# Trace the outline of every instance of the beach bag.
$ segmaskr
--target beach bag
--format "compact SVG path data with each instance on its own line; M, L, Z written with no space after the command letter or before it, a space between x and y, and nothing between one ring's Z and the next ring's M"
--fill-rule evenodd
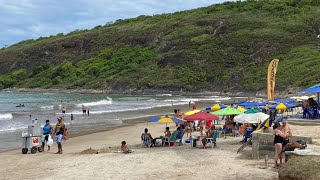
M53 140L51 136L52 135L48 135L48 139L47 144L49 146L53 145Z
M297 143L299 143L301 147L299 148L301 149L305 149L307 147L307 143L303 140L298 140Z

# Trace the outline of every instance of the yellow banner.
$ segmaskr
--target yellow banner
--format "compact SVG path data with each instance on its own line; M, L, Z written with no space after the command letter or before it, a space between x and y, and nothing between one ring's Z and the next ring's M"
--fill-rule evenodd
M268 87L268 100L274 100L274 96L275 82L275 78L278 64L279 60L280 59L273 59L270 63L268 69L268 75L267 79Z

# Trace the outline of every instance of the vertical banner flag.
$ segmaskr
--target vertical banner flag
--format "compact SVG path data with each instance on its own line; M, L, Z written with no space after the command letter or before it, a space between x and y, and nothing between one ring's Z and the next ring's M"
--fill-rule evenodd
M268 69L268 75L267 79L268 83L267 81L268 87L268 100L274 100L274 96L275 82L275 78L278 64L279 60L280 59L273 59L270 63Z

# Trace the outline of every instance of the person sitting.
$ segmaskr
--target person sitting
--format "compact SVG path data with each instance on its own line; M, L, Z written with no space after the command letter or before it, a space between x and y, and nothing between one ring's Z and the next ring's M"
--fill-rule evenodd
M208 131L207 133L207 137L206 135L202 140L203 147L204 149L207 143L207 142L206 138L213 138L213 136L215 132L215 127L213 124Z
M126 154L127 153L131 153L132 152L128 147L126 144L126 141L122 141L121 146L121 152Z
M180 144L182 142L183 134L184 136L184 131L179 127L177 129L176 136L174 142L176 143L178 140Z
M187 137L190 137L192 132L192 122L187 122ZM189 134L190 134L190 135L189 136Z
M148 133L148 129L146 127L143 134L142 132L141 138L143 145L144 145L149 148L151 145L153 139L150 133Z
M166 127L166 129L164 133L164 137L162 139L162 145L164 145L164 142L169 140L172 134L169 127Z

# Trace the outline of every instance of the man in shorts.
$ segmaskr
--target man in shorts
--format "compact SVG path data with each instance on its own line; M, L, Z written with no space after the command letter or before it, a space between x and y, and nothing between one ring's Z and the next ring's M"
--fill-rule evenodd
M282 125L280 127L280 131L288 138L284 138L283 140L282 147L283 147L282 150L283 152L286 148L286 146L289 142L289 138L293 135L292 134L290 127L287 125L287 121L285 117L284 117L282 121ZM282 164L282 157L281 155L280 161Z
M55 133L56 135L56 142L58 145L58 152L55 154L62 154L62 144L61 144L63 139L65 139L67 132L67 130L64 123L62 123L63 118L61 117L58 118L58 123L56 124L55 129L53 133L53 137Z

